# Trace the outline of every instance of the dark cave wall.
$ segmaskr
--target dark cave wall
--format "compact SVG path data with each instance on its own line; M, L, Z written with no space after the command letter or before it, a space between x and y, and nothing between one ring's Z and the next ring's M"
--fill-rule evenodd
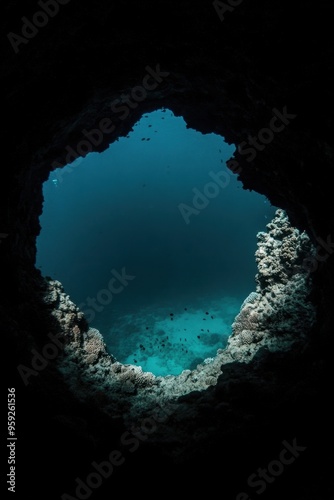
M115 131L103 135L103 141L95 149L102 150L119 135L125 135L142 113L165 105L184 117L189 126L201 131L221 133L228 142L236 145L245 144L269 124L275 108L295 116L282 132L275 133L272 141L254 155L237 154L239 177L245 188L264 193L273 204L287 210L293 224L307 231L316 244L319 236L326 241L333 234L331 173L333 160L331 103L333 83L330 71L332 50L329 42L331 3L323 1L315 6L313 2L301 2L292 10L288 2L260 1L256 5L246 0L225 15L222 23L211 2L118 2L111 4L101 0L88 7L71 0L68 4L60 6L59 13L44 27L15 53L7 37L10 31L21 35L22 15L31 20L37 9L35 2L5 2L2 26L3 57L2 61L3 123L2 139L6 148L9 177L2 185L0 231L7 236L0 247L4 267L11 270L9 284L14 293L24 285L20 272L22 265L29 272L35 260L35 239L40 230L38 219L42 209L41 186L55 161L64 164L67 145L75 149L84 138L82 131L96 128L105 117L113 121ZM110 110L110 103L143 82L147 66L153 67L169 73L137 107L128 107L129 115L121 120L123 114ZM319 279L327 281L326 287L331 287L332 263L329 257L325 263L318 262ZM12 272L18 276L16 284Z
M276 134L273 141L249 163L246 156L237 158L242 170L241 179L246 187L262 192L275 204L287 210L295 223L309 230L311 234L326 236L334 230L329 216L331 205L331 185L330 176L333 153L330 132L332 120L327 110L332 96L332 84L329 71L331 51L329 41L330 2L322 2L315 7L313 2L304 2L292 11L287 2L257 2L256 6L246 0L220 20L211 2L133 2L129 4L97 1L93 8L83 7L75 0L71 0L67 5L60 6L59 13L27 43L19 46L19 53L15 54L10 42L3 36L4 48L2 86L4 90L4 143L8 152L11 179L0 199L11 208L1 223L2 230L9 234L7 245L10 253L34 261L34 239L39 230L37 218L41 210L40 184L46 177L53 161L58 160L63 164L66 145L76 146L82 139L82 130L94 128L102 116L115 119L116 131L112 134L106 134L101 149L120 134L125 134L142 112L162 105L171 107L178 114L182 114L190 126L199 130L221 133L231 143L240 144L269 124L273 107L281 110L285 107L296 117L282 133ZM110 102L142 82L147 64L154 68L158 65L170 75L123 121L110 110ZM2 29L5 36L10 31L20 33L22 15L32 18L37 9L35 3L6 2Z
M9 377L19 387L22 382L16 375L17 362L28 362L32 344L43 346L51 319L39 309L40 289L43 285L34 266L36 237L40 230L38 218L42 210L42 185L55 161L63 163L66 146L76 147L83 138L82 129L95 129L103 118L111 118L116 127L95 149L102 150L120 135L125 135L143 112L164 106L183 116L189 126L203 132L214 132L223 135L229 143L238 145L257 135L271 120L274 108L297 115L250 163L245 155L237 154L240 180L246 188L265 194L273 204L285 209L296 226L307 231L317 246L319 236L325 241L334 239L332 170L333 166L333 99L331 25L332 4L328 1L291 3L287 1L244 0L221 22L210 1L154 1L128 2L99 0L85 5L76 0L60 7L59 13L15 54L7 38L8 32L21 33L21 16L32 17L39 8L37 2L3 1L1 82L2 96L2 137L6 159L6 176L0 186L0 233L8 235L0 240L0 252L3 329L8 346ZM280 377L293 378L296 389L279 400L265 429L255 424L248 429L238 428L224 448L240 466L240 471L233 470L230 481L234 499L239 490L231 478L249 474L263 459L261 452L269 435L284 439L297 427L306 442L313 427L323 422L321 437L325 438L329 415L326 400L332 341L333 259L330 246L319 253L324 260L316 260L314 300L318 306L319 319L303 362L297 367L283 358L273 366ZM21 396L21 410L27 418L19 423L29 436L24 444L26 462L38 463L50 484L58 465L55 456L42 466L38 449L31 455L34 435L51 435L42 446L42 452L50 455L50 449L67 450L61 470L71 490L74 474L85 476L90 459L97 454L93 442L96 430L114 440L123 429L121 422L111 423L92 406L81 406L68 392L58 373L50 366ZM124 120L110 110L110 103L142 82L148 65L154 69L158 65L169 74ZM220 462L215 462L209 450L200 458L194 457L192 465L204 479L220 472ZM83 419L87 427L82 436L73 430L77 424L65 425L59 416L64 412ZM154 456L143 453L155 474L166 483L162 469L155 463ZM242 387L237 397L240 412L248 412L250 396L242 402ZM307 477L318 476L314 470L317 454L307 465ZM130 477L137 473L138 459L130 465ZM321 478L310 484L309 491L320 489ZM316 418L311 421L312 402L317 408ZM141 469L140 484L150 482ZM308 498L296 488L291 496ZM277 499L287 492L276 489ZM295 479L306 478L303 469ZM125 467L119 477L127 480ZM202 424L209 409L203 408ZM309 442L316 442L314 430ZM268 459L275 457L270 449ZM182 469L177 472L182 480Z

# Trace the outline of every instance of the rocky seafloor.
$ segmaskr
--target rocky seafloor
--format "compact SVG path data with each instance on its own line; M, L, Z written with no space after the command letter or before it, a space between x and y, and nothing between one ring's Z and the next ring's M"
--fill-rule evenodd
M255 257L257 263L256 288L245 300L232 325L232 332L224 349L218 349L215 357L205 359L192 370L184 370L180 375L160 377L142 370L140 366L122 364L108 351L102 335L97 329L90 328L82 313L65 292L60 282L50 279L44 281L44 288L41 292L45 308L49 309L54 319L53 333L61 344L60 354L53 362L72 391L79 400L93 404L114 419L120 418L129 428L143 421L154 423L157 410L166 415L154 429L149 441L153 443L172 435L173 455L182 449L183 458L189 437L184 429L206 406L214 416L228 420L238 395L244 384L243 373L245 365L251 362L254 368L253 378L247 373L247 383L268 395L277 381L271 366L266 367L269 358L280 359L280 353L288 353L291 358L298 357L308 343L308 338L316 317L316 311L310 300L312 289L312 274L307 265L315 251L306 233L292 227L284 211L278 209L266 232L258 233ZM211 426L206 424L199 433L199 442L206 439L215 426L214 421ZM233 426L239 420L235 416ZM193 433L191 424L188 432Z

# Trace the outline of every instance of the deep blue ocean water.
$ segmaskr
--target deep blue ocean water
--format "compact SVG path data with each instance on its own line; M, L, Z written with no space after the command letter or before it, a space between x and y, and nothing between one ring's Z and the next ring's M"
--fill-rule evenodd
M109 350L120 362L137 364L157 375L176 374L215 354L217 349L225 345L233 320L246 296L255 289L256 265L254 255L257 245L256 232L265 230L276 209L262 195L244 190L237 178L225 165L233 155L236 146L226 144L221 136L205 134L187 128L183 119L164 109L144 115L127 138L121 138L102 153L92 153L74 162L67 169L53 170L43 188L44 206L40 221L42 229L37 241L37 266L44 275L60 281L71 298L85 313L92 327L98 328L105 338Z

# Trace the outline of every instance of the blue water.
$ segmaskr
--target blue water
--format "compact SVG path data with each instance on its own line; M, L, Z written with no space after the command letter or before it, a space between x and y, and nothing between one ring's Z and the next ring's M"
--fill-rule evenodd
M212 134L203 134L188 128L182 118L174 116L170 110L163 109L144 115L127 138L121 138L102 153L92 153L61 170L54 170L43 187L44 205L40 221L42 229L37 241L37 265L44 275L61 281L72 300L84 311L91 326L99 329L106 340L109 350L120 362L141 364L142 368L158 375L175 374L194 366L203 358L214 356L217 349L225 345L233 319L245 297L254 290L256 233L265 229L275 210L262 195L244 190L234 174L226 168L226 162L234 154L235 146L226 144L222 137Z

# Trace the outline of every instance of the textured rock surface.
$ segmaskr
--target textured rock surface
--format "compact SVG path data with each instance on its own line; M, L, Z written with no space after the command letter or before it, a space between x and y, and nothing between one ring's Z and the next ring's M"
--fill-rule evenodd
M44 302L48 307L52 306L52 314L58 325L57 330L65 344L62 357L57 360L58 367L74 394L83 402L93 401L96 393L100 393L99 406L106 414L122 416L128 427L151 414L156 407L173 406L172 415L177 414L178 422L188 422L191 412L186 396L197 392L206 405L206 390L219 386L220 390L227 384L220 379L222 373L234 361L250 363L261 349L270 354L305 349L315 322L316 311L309 298L312 288L311 276L301 263L315 251L305 233L291 227L286 214L281 210L277 210L275 217L267 226L268 232L258 233L258 248L255 256L258 264L257 287L245 300L232 326L232 333L226 348L218 351L216 357L206 359L193 370L186 370L179 376L156 377L136 366L120 364L112 354L107 352L105 344L99 331L88 327L82 314L66 294L58 281L49 281L46 289ZM183 430L183 435L178 437L184 454L192 437ZM174 432L173 423L171 428L165 423L164 432L168 434ZM205 439L205 431L202 430L201 440Z
M229 349L235 359L243 360L245 351L251 354L257 343L256 349L261 345L281 349L295 343L303 344L308 337L316 319L316 310L311 301L312 275L305 264L315 253L315 248L306 233L292 227L284 211L277 210L275 217L267 226L268 232L258 232L258 248L255 254L258 268L258 272L255 279L257 284L256 291L251 293L245 300L232 326L232 334L229 340Z
M268 144L255 150L255 157L237 152L239 178L244 187L265 194L274 205L286 210L293 225L307 233L315 247L312 300L317 312L316 321L302 350L300 344L303 327L297 329L296 342L286 351L260 347L247 363L230 360L213 386L217 371L216 360L203 364L198 376L185 372L182 380L191 381L194 390L177 401L178 411L156 406L153 414L158 426L148 439L137 437L138 451L126 454L126 461L94 495L96 499L114 496L116 483L129 494L150 490L153 476L164 491L175 495L182 483L185 489L206 489L219 481L221 496L234 499L243 490L253 499L256 491L246 486L249 475L278 456L282 439L295 439L308 449L291 468L268 485L265 494L276 500L286 497L311 500L333 497L327 456L333 418L329 402L332 394L333 311L334 271L332 240L334 234L332 170L334 161L332 108L333 102L332 60L332 2L302 2L295 10L287 0L238 1L221 22L210 1L152 1L130 2L98 0L90 4L71 0L15 53L8 40L8 32L22 33L22 16L32 19L40 3L6 0L2 2L1 37L2 141L6 149L5 176L0 187L1 328L6 344L8 386L17 386L18 400L17 424L20 431L20 461L24 464L23 497L58 499L66 491L75 496L75 477L85 478L93 461L106 459L113 448L120 448L120 436L129 429L123 418L144 413L133 382L143 375L107 359L101 339L90 330L59 286L45 283L35 269L35 240L40 229L38 218L42 210L42 182L48 177L53 161L64 162L67 146L76 149L83 137L83 130L94 130L105 117L113 120L116 128L93 149L101 151L121 135L126 135L142 113L164 106L183 116L189 126L204 133L219 133L234 145L247 144L271 123L274 108L297 116ZM301 304L306 303L302 283L306 277L281 267L286 255L293 255L297 248L286 240L286 246L272 249L281 256L276 270L268 252L263 260L260 254L259 293L278 278L278 296L291 313L296 303L288 293L299 294ZM170 75L137 106L131 107L125 120L110 110L110 103L143 82L147 65L158 66ZM33 348L42 353L50 332L61 333L67 340L66 353L30 377L26 388L16 370L19 363L31 366ZM253 317L242 336L243 358L264 340L255 338ZM147 409L161 389L156 381L142 377L142 385L147 384ZM283 328L278 337L285 341L287 325L296 325L296 319L284 316L274 322ZM113 386L92 385L101 364ZM112 367L125 378L123 386L106 373ZM313 315L311 307L304 316L308 323ZM179 468L167 457L173 456L182 464ZM274 333L267 323L264 338ZM81 369L75 356L79 348ZM263 239L269 249L272 241Z

